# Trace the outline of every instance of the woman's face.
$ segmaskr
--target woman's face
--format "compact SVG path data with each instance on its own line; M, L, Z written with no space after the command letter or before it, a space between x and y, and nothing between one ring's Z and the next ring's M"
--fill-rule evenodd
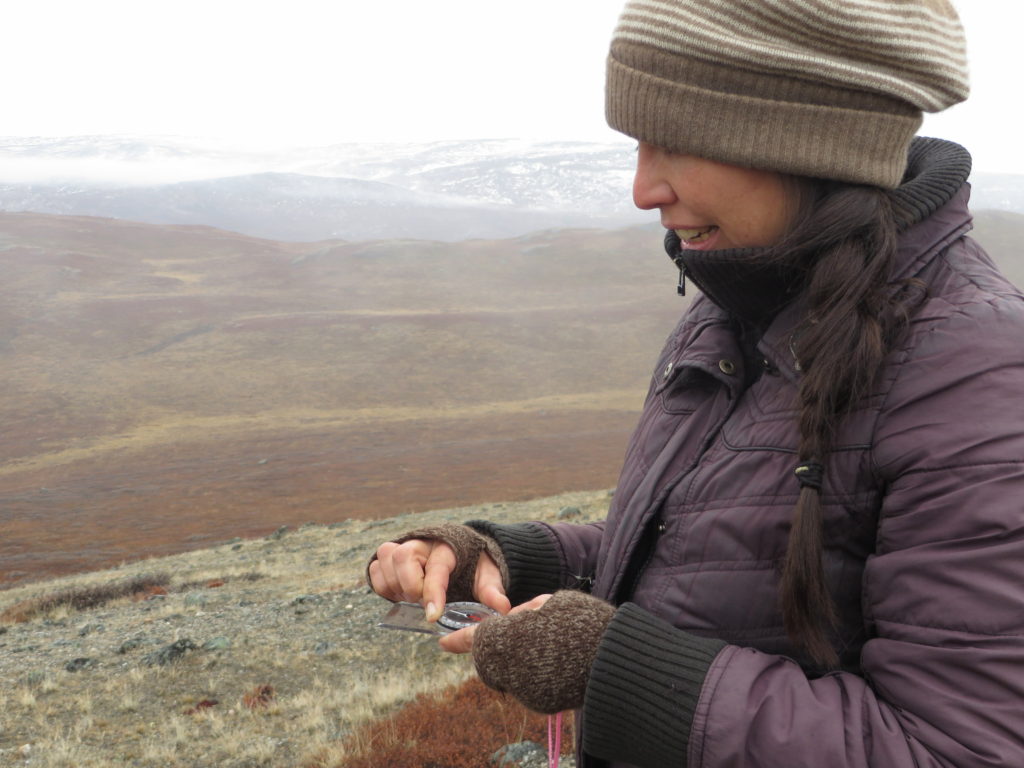
M644 210L659 209L663 226L676 232L684 249L705 250L769 246L778 242L790 227L798 207L798 190L791 178L778 173L734 166L687 155L682 155L645 143L639 143L637 165L633 188L633 196L636 206Z

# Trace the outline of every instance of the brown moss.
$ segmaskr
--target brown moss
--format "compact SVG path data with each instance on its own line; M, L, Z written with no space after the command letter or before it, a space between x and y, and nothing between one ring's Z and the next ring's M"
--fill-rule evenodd
M255 710L266 709L276 696L275 689L270 684L263 684L255 687L244 695L242 701L243 706L251 710Z
M116 599L138 595L166 594L164 588L170 581L168 574L151 574L120 581L97 585L74 587L18 602L6 608L0 615L0 622L22 623L61 607L67 607L76 611L93 609L104 605Z
M488 689L474 677L460 686L437 695L422 695L388 718L369 724L351 738L351 743L365 745L360 751L333 768L373 768L384 765L394 768L488 768L490 757L503 745L528 740L544 745L547 739L547 720L545 716L528 711L513 699ZM571 752L573 738L566 733L563 737L563 752ZM328 768L314 763L315 768Z

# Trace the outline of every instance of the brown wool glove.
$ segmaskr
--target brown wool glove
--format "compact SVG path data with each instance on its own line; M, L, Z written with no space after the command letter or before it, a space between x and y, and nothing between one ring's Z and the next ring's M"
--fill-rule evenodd
M472 652L477 672L485 684L496 690L509 693L533 711L550 714L581 707L589 676L601 638L615 611L612 605L575 589L556 592L538 611L531 610L485 620L475 630Z
M451 574L446 595L447 601L474 601L473 589L477 563L482 552L486 552L498 566L504 587L508 590L509 580L507 565L497 542L467 526L455 524L444 524L435 526L428 526L408 532L393 541L399 544L416 539L445 542L454 550L456 558L456 568ZM375 553L367 565L366 579L369 584L369 564L378 558Z

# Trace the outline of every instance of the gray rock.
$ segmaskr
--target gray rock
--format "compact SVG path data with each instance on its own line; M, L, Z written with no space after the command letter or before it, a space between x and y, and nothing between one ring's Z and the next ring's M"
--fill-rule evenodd
M153 666L157 665L164 666L177 660L183 656L186 652L197 649L196 645L192 640L185 638L177 641L158 650L146 655L143 659L143 663L149 666Z
M575 518L581 516L581 511L578 507L572 506L567 506L560 509L557 515L558 519L562 519L562 520Z
M543 747L533 741L524 741L503 746L492 755L490 763L498 768L525 768L534 764L537 758L544 762L539 764L547 764L547 754Z
M503 746L492 755L489 762L497 768L548 768L549 764L547 751L543 746L531 741L524 741ZM559 768L576 768L575 756L561 756L558 763Z
M207 640L202 646L202 650L207 651L221 651L230 649L232 645L231 640L224 636L219 636Z
M69 672L73 673L96 666L97 663L95 659L84 657L80 657L71 660L65 664L65 669Z
M273 541L279 540L286 534L289 529L288 525L282 525L274 532L268 535L265 539Z
M122 655L138 648L144 644L145 640L143 636L136 636L125 640L124 640L118 648L117 653Z

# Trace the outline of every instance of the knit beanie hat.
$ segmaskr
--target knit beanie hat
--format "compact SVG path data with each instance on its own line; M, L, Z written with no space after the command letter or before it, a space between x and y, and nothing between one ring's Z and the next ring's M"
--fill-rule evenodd
M965 99L969 91L963 29L953 7L945 0L631 0L626 5L611 42L606 81L606 117L611 127L641 141L673 151L730 164L892 188L900 184L910 143L922 120L922 111L937 112Z

